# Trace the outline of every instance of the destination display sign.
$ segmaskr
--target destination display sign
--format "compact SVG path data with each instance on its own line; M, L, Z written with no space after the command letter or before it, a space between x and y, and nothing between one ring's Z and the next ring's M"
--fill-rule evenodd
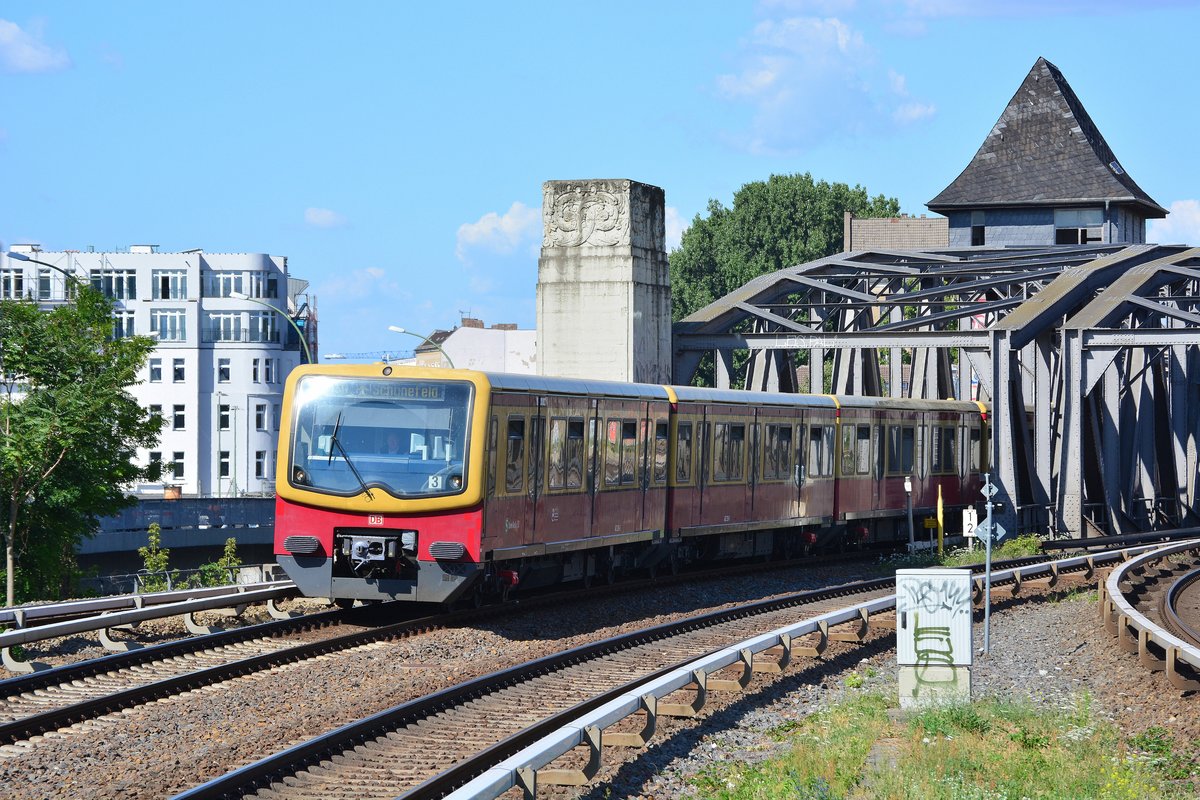
M326 397L337 397L357 399L399 400L421 402L441 402L446 399L448 385L442 382L424 382L381 380L333 380L321 393ZM462 398L469 390L468 386L455 387L463 394L457 395Z

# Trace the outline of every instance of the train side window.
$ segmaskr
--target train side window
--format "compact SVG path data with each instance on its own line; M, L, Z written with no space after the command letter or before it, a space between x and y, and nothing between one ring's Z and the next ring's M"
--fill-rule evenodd
M605 484L609 486L619 486L621 473L620 456L620 444L621 424L620 420L608 419L605 443Z
M930 466L932 474L937 474L944 471L942 460L942 429L934 424L930 428L931 462Z
M856 431L856 461L855 465L857 474L865 475L870 473L871 455L871 429L869 425L858 425Z
M729 455L728 440L730 427L728 423L714 423L712 427L713 431L713 444L712 448L713 458L713 470L712 475L714 481L729 481L729 468L728 459Z
M843 424L841 428L841 475L853 475L855 471L855 427L850 424Z
M567 425L566 452L566 489L580 489L583 484L584 450L584 422L582 418L571 418Z
M814 425L810 429L808 460L808 476L812 478L821 477L827 477L833 475L833 467L835 434L833 426L820 426Z
M660 485L667 481L667 464L668 442L669 435L668 430L668 422L659 420L655 425L655 439L653 473L653 483Z
M637 426L637 421L624 420L622 424L621 459L621 485L637 484L639 469L637 454L638 449Z
M958 467L957 438L957 428L953 427L947 427L943 429L943 443L944 449L943 466L946 472L952 474L956 472Z
M498 425L497 417L493 415L490 419L488 438L488 458L487 467L488 471L487 480L487 496L494 497L496 493L496 480Z
M506 493L522 493L524 489L525 460L524 455L525 425L525 419L521 417L510 417L508 421L506 459L506 482L505 487Z
M693 460L693 430L692 423L679 422L677 426L676 449L676 483L683 485L690 484Z
M729 437L728 441L730 450L727 462L729 466L729 480L739 481L743 480L745 474L744 469L746 453L745 440L747 427L743 424L731 424L729 428Z
M914 426L903 426L901 430L900 454L901 458L900 467L902 472L907 475L911 475L913 470L916 433Z
M565 485L565 467L566 433L567 421L563 418L552 418L550 422L548 470L548 488L552 490L562 490Z
M926 469L927 459L925 454L926 430L926 425L916 425L916 443L914 457L914 463L916 472L923 478L926 473Z
M541 461L544 456L542 444L545 420L537 415L530 418L528 453L528 471L529 479L528 486L530 490L536 493L541 487Z
M900 464L900 426L890 425L887 428L886 466L887 474L894 475L901 473Z
M875 456L874 460L875 470L875 479L881 479L885 472L885 465L884 450L882 444L882 426L879 424L874 424L871 429L872 441L872 448Z
M764 480L785 480L789 478L791 471L792 429L790 425L777 425L767 424L766 429L766 441L764 451L764 463L763 476Z

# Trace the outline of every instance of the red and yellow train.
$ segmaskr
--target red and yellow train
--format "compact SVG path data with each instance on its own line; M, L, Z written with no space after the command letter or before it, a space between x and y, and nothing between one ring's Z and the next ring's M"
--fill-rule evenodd
M619 570L673 568L690 561L803 553L815 547L908 538L906 477L918 515L934 506L940 493L946 509L968 505L978 497L989 442L986 407L979 403L765 393L596 381L372 364L299 367L287 380L277 467L276 558L303 593L342 601L395 599L449 603L471 592L482 598L522 587L571 580L609 580Z

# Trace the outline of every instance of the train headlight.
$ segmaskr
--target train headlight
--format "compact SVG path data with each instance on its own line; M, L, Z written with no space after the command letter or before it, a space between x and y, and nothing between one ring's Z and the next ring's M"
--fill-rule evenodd
M450 477L449 481L449 485L451 489L457 490L462 488L463 483L461 475L455 475Z

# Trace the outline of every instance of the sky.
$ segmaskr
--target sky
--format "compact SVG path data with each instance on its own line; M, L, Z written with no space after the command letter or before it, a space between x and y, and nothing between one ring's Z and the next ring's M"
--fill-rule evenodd
M808 0L565 3L228 1L6 2L0 5L0 244L37 243L48 251L158 244L161 251L263 252L287 257L291 276L307 280L318 305L321 353L403 354L416 340L386 330L390 324L423 333L456 325L462 315L534 328L542 185L547 179L628 178L664 188L669 247L713 198L728 206L741 185L777 174L804 173L899 198L903 213L916 214L966 166L1039 55L1058 65L1128 173L1171 215L1148 230L1151 241L1200 243L1200 171L1193 141L1200 114L1194 59L1200 4L1168 1Z

